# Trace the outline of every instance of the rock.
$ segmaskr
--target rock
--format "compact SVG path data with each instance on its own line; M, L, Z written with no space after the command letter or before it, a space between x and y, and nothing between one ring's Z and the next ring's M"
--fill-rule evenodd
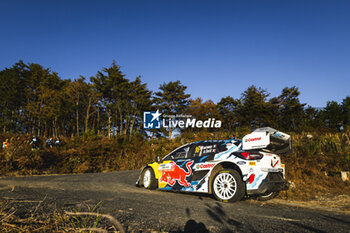
M349 181L350 176L350 172L348 171L341 171L341 178L345 183L345 181Z
M295 183L291 181L289 181L289 187L292 189L296 187Z

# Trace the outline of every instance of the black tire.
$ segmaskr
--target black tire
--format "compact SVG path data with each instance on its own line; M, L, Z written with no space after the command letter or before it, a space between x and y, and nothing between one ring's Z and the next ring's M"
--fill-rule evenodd
M149 167L145 169L144 170L142 173L141 179L140 181L144 188L149 189L156 189L158 185L158 183L155 177L155 176L154 172L152 168ZM147 176L149 180L149 182L144 179L148 179L144 177Z
M242 178L240 174L237 170L229 169L224 169L216 173L212 181L212 192L215 198L220 201L227 202L234 202L239 201L244 197L245 193L245 184L242 180Z
M279 191L277 192L270 192L263 194L265 195L260 196L259 195L256 199L260 201L267 201L272 199L276 197L277 195L278 197Z

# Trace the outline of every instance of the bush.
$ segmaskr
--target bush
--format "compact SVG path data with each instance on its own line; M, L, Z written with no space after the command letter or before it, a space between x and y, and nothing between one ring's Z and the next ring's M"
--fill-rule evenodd
M3 140L10 138L10 148L0 150L0 175L17 175L77 173L98 172L139 169L146 164L156 160L157 155L161 158L176 148L187 143L201 140L231 138L227 132L213 132L203 131L198 133L186 132L172 140L164 138L147 140L141 135L130 137L123 136L110 138L106 137L98 137L94 134L71 138L63 138L62 146L51 148L42 148L38 150L32 150L29 144L30 135L0 135ZM308 133L292 134L293 148L293 153L282 155L282 160L286 165L286 177L295 183L297 188L289 191L285 195L299 199L311 198L320 193L332 190L336 192L342 192L350 188L336 176L331 175L344 170L350 170L350 132L345 133L323 134L312 134Z

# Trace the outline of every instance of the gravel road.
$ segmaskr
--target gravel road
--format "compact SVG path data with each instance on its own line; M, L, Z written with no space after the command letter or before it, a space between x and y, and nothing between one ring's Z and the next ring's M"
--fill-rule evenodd
M256 201L246 200L234 203L224 203L218 202L208 195L176 193L154 190L147 190L134 186L140 171L124 171L117 172L94 174L60 175L0 178L0 199L9 201L17 204L17 214L25 216L29 210L41 203L39 208L47 213L51 213L55 210L61 211L66 210L75 211L98 205L98 212L111 215L120 221L128 232L148 232L150 229L163 232L299 232L350 232L350 215L274 204L262 203Z

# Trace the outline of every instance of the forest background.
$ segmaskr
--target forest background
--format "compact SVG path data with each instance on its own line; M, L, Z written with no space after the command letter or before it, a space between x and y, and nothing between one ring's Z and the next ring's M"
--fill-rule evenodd
M57 73L34 63L26 64L20 61L11 67L0 70L0 140L9 140L10 144L0 152L0 175L24 175L70 173L103 172L122 170L138 169L158 156L162 157L175 148L185 143L201 140L230 138L234 135L239 139L256 128L268 126L293 135L293 153L282 155L282 159L286 164L287 178L296 187L281 195L286 198L309 200L319 195L350 193L349 182L342 181L339 176L339 171L350 171L350 96L346 96L341 103L329 100L325 108L315 108L299 101L300 92L297 87L285 87L279 96L272 97L265 89L251 85L236 99L230 96L224 97L217 103L199 98L192 98L186 91L186 87L179 80L161 84L158 91L151 92L138 76L133 80L128 80L114 60L110 66L99 71L95 76L87 78L81 77L75 80L61 79ZM222 121L222 129L201 129L189 128L182 130L175 130L176 135L164 129L156 130L147 130L143 128L143 112L158 110L167 115L188 114L199 120L214 118ZM38 150L31 150L30 141L32 136L37 136L44 141L49 137L60 138L62 142L59 147L47 148L43 145Z

